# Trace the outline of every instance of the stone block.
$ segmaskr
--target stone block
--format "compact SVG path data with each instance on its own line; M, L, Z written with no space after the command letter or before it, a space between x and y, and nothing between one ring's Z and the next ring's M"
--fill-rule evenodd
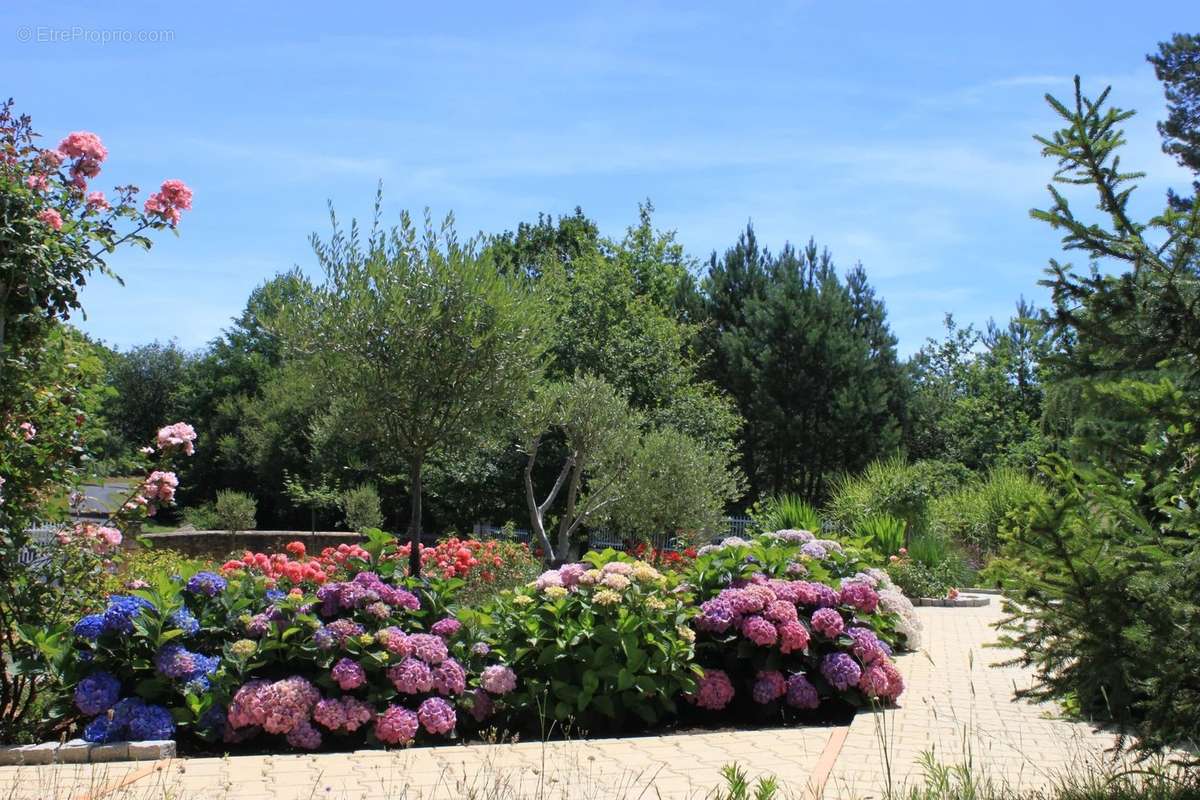
M132 760L155 760L176 758L176 742L172 740L149 740L149 741L128 742L128 758Z

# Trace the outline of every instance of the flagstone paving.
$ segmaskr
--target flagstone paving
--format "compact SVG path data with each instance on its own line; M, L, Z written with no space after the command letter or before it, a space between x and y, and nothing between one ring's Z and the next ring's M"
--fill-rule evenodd
M927 650L898 659L909 688L899 709L858 715L849 726L706 732L657 737L414 748L400 751L365 750L346 754L247 756L133 763L0 768L0 800L59 798L66 800L291 800L295 798L418 800L525 800L606 800L610 798L679 800L704 797L720 783L720 767L736 761L751 775L776 775L791 798L880 797L889 779L894 787L921 781L921 754L931 750L942 763L971 762L975 767L1019 790L1046 787L1066 770L1083 769L1112 746L1115 738L1084 724L1057 719L1052 707L1013 701L1014 688L1030 684L1030 673L1020 668L991 666L1014 654L989 647L1000 612L996 602L982 608L920 608Z

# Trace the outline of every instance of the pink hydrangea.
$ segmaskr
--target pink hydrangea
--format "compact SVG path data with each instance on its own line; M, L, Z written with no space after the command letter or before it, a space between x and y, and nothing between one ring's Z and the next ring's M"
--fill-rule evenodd
M447 696L452 696L460 694L466 690L466 673L462 666L453 658L448 658L433 668L432 673L434 689L440 694Z
M149 196L144 205L144 210L146 214L160 218L172 226L177 225L181 217L181 212L190 209L193 195L192 190L181 181L174 179L163 181L159 191Z
M721 670L705 669L702 677L698 679L695 693L686 695L685 698L699 707L711 710L723 710L733 698L735 691L727 673Z
M439 697L430 697L423 701L418 708L417 716L420 723L430 734L445 734L453 731L457 722L455 710L448 702Z
M320 694L314 685L302 677L294 676L273 683L267 691L259 695L267 707L262 726L269 733L288 733L301 723L309 719L313 708L320 698Z
M767 704L783 696L787 690L786 681L782 673L776 670L760 671L752 690L752 697L758 704Z
M778 638L776 627L769 621L759 615L753 615L748 617L743 621L741 629L744 636L759 646L769 646L775 644Z
M378 641L392 654L402 657L407 657L413 655L414 649L407 635L400 629L394 626L382 629L377 634Z
M374 715L372 708L368 703L357 698L345 696L340 698L326 698L318 701L313 712L313 719L319 724L334 732L353 732L370 721Z
M418 715L409 709L396 705L390 705L385 711L378 716L375 726L375 735L377 739L385 744L395 745L408 743L414 739L418 729Z
M160 429L157 433L157 445L160 450L167 450L175 448L181 449L186 455L190 456L194 454L194 445L197 435L193 427L185 422L178 422Z
M44 209L36 215L37 219L44 224L56 231L62 230L63 225L63 220L59 212L54 209Z
M853 654L864 664L869 664L887 656L885 646L871 629L863 627L852 627L846 632L854 642L852 649Z
M576 563L571 563L562 566L559 571L562 586L569 588L576 586L587 568L584 564Z
M817 690L804 674L797 673L790 676L787 681L786 701L789 706L800 709L816 709L820 704L820 699Z
M797 621L784 623L778 626L780 650L783 654L787 654L804 651L808 646L810 639L808 629L801 623Z
M563 587L563 582L562 577L558 570L550 570L542 573L535 581L536 590L543 591L548 588L555 587Z
M432 633L446 640L452 638L461 631L462 625L458 620L451 617L447 617L440 620L433 624L430 629Z
M835 638L844 631L844 621L840 613L830 608L822 608L814 612L811 619L813 629L829 638Z
M509 667L500 665L491 665L483 669L480 678L480 684L487 691L495 695L503 695L515 690L517 680L515 672Z
M342 657L333 667L331 671L331 677L343 691L353 690L363 685L366 681L366 673L361 665L349 658Z
M858 687L869 697L876 698L885 702L894 702L902 693L904 689L903 678L893 663L887 657L868 665L863 669L858 681Z
M617 561L613 561L604 565L600 570L605 574L617 574L625 576L629 576L633 570L633 566L625 562Z
M388 669L387 676L398 692L406 694L418 694L430 691L433 686L433 676L429 666L425 662L413 657L407 657L399 664Z
M771 621L780 624L790 622L796 622L798 619L798 614L794 603L777 600L768 604L762 615Z
M448 651L445 641L439 636L428 634L415 634L409 637L409 641L415 656L430 665L435 665L440 663L448 657Z
M841 603L850 606L863 613L874 613L878 606L879 600L877 592L864 581L848 581L842 584L839 598Z
M271 681L258 679L243 684L235 693L229 704L227 712L227 721L232 728L261 727L265 720L267 709L265 698L271 686Z

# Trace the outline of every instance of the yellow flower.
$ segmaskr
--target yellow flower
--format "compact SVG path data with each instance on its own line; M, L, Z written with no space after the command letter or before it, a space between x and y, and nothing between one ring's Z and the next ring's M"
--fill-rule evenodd
M646 600L646 606L653 611L663 611L666 607L666 603L656 597L651 597Z
M601 589L595 593L594 598L596 603L606 606L618 604L621 602L621 595L610 589Z
M661 573L650 565L643 562L638 562L634 567L632 573L632 577L639 582L645 583L659 581L662 577Z
M690 643L694 642L696 637L694 632L690 627L684 626L677 626L677 632L680 637Z
M566 588L559 586L550 586L544 589L544 593L548 598L556 600L566 596L569 592Z
M526 606L534 602L528 595L516 595L512 601L514 606Z

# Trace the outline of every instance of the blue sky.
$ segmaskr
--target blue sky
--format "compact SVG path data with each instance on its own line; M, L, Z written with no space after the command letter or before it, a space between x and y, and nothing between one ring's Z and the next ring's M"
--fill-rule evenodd
M1142 112L1128 124L1127 166L1148 172L1136 209L1155 211L1167 186L1185 186L1185 175L1161 154L1154 126L1165 102L1144 55L1174 31L1196 29L1200 17L1191 1L1146 3L857 2L716 3L290 3L277 12L261 4L7 4L0 12L0 92L12 95L51 144L73 129L95 130L111 151L98 185L131 181L151 190L164 178L183 178L196 193L177 238L162 235L151 253L125 251L111 260L127 286L97 278L84 292L87 331L119 347L170 337L196 348L218 334L261 280L295 265L314 270L307 236L328 231L327 200L345 217L368 213L377 181L384 182L387 208L455 212L461 232L501 231L544 211L559 214L580 206L614 236L635 220L639 200L653 199L658 226L672 229L698 260L731 244L749 219L771 247L815 237L843 268L860 260L885 301L904 354L938 333L947 310L966 323L1007 316L1018 296L1044 298L1036 284L1048 258L1059 255L1056 234L1028 218L1028 208L1042 204L1052 167L1030 137L1055 125L1042 93L1066 94L1077 71L1094 90L1113 84L1116 103ZM158 42L95 42L106 31L146 32Z

